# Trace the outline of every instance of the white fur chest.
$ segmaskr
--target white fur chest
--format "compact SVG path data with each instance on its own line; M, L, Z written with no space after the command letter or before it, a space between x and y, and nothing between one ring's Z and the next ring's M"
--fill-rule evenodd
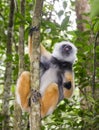
M55 82L53 83L57 82L57 73L56 68L51 68L45 72L41 78L40 87L40 92L42 96L45 90L48 86L49 84Z

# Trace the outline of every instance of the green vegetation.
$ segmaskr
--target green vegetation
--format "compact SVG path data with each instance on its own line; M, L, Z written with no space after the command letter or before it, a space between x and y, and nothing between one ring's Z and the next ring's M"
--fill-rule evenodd
M52 115L47 117L42 120L42 130L99 130L99 7L98 9L99 4L99 0L90 0L91 9L91 13L85 14L84 15L90 18L91 15L91 20L82 20L81 23L85 24L85 28L83 32L77 29L72 29L73 21L71 21L71 15L75 10L75 3L73 0L69 0L71 10L68 10L68 0L61 1L62 7L55 10L53 3L46 1L44 3L42 18L41 29L41 43L46 47L47 51L48 49L51 53L55 44L56 43L65 40L69 40L77 46L78 50L78 59L74 66L75 78L75 82L76 88L75 93L72 99L62 101ZM18 76L18 67L19 61L18 52L19 32L19 28L20 24L25 24L25 54L24 58L25 60L25 64L24 69L29 71L30 66L27 48L28 37L28 33L31 26L32 16L32 11L34 6L33 1L35 0L26 0L25 20L19 12L20 8L19 7L20 1L18 0L15 9L13 39L12 51L12 55L6 55L7 32L8 26L9 10L9 1L5 0L1 0L0 5L0 130L2 127L2 122L4 119L4 115L2 114L3 100L3 95L5 79L5 69L6 69L5 65L8 59L12 61L12 76L11 95L9 99L9 106L10 110L9 112L10 122L9 129L13 130L13 123L14 115L13 117L14 109L15 89ZM27 113L23 113L23 124L28 118ZM55 0L55 4L58 3L58 0ZM76 22L74 19L74 23ZM23 18L23 23L22 21Z

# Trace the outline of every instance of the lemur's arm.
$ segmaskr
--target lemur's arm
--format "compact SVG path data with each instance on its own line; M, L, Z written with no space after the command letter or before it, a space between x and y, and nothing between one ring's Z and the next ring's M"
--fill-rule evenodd
M51 53L46 50L42 44L40 44L40 50L41 56L43 56L47 58L49 60L51 57ZM31 60L32 54L32 49L33 45L32 40L32 36L30 35L28 39L28 44L29 56Z
M64 98L70 98L73 94L75 88L74 79L74 75L73 71L66 71L64 75L64 79L63 88L64 94Z
M49 60L51 57L51 53L47 51L43 45L41 43L40 46L41 56L43 56L47 58Z

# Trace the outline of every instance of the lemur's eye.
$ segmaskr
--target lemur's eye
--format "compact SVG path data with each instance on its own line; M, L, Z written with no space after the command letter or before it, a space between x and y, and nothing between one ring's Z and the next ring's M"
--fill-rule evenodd
M69 51L73 49L72 48L70 45L66 44L67 45L63 45L62 47L65 51Z

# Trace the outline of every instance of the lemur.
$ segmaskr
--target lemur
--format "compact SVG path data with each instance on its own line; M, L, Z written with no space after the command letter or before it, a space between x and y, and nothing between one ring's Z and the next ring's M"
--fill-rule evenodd
M69 98L73 95L74 87L75 89L74 80L74 73L72 67L76 59L77 49L72 43L66 41L62 41L62 42L56 44L54 49L52 53L50 53L45 49L43 45L40 46L41 50L40 65L40 90L41 98L40 96L41 112L41 116L42 118L52 113L60 101L65 98ZM26 71L24 71L19 77L17 81L16 94L18 104L19 104L24 111L28 111L29 113L30 109L29 100L31 91L30 84L31 75L30 72ZM29 54L31 58L32 40L31 35L30 34L29 41Z

